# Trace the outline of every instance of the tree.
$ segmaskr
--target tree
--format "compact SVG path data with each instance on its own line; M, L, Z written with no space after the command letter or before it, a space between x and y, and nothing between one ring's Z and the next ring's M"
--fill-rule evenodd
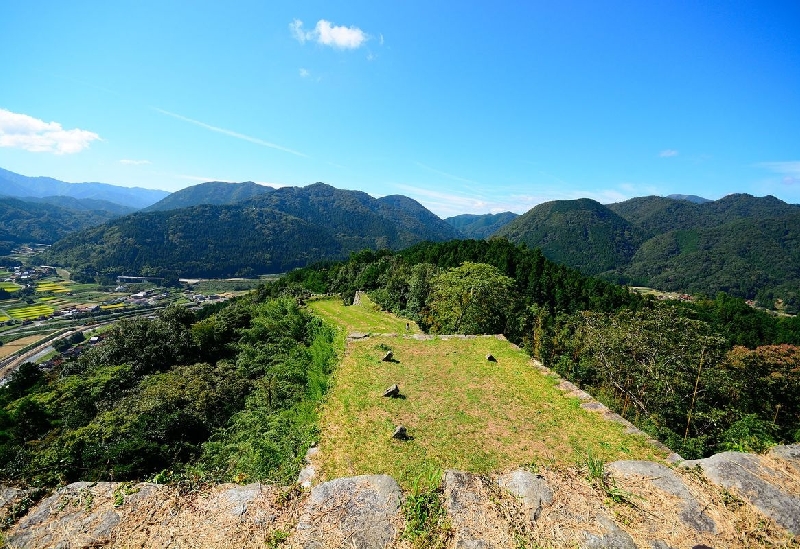
M432 280L432 290L429 304L432 330L439 333L460 333L465 334L502 333L506 325L507 316L512 304L513 279L502 274L500 270L488 264L465 262L459 267L448 270L435 276Z

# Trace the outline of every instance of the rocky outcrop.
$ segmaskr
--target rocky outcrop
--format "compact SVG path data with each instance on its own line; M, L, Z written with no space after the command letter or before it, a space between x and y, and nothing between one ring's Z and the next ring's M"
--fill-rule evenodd
M355 549L382 549L389 546L397 539L401 529L402 521L400 514L401 493L400 488L394 479L385 475L364 476L336 479L319 485L313 488L304 509L291 542L291 547L307 549L322 549L332 547L351 547Z
M606 464L602 479L590 479L582 468L522 468L491 476L451 470L442 475L441 498L449 531L442 533L450 549L484 549L523 546L628 549L783 547L799 547L797 535L800 508L800 445L777 447L764 456L729 452L676 466L646 461L620 461ZM195 487L113 483L75 483L61 488L42 500L4 534L9 548L80 547L261 547L382 549L411 547L402 536L405 525L402 508L403 495L396 481L384 474L335 479L304 491L298 485L286 488L256 484ZM0 508L19 502L20 490L0 487Z
M782 448L771 453L771 458L736 452L725 452L705 459L685 462L685 467L699 467L707 478L721 487L744 499L765 515L771 518L779 525L795 535L800 535L800 494L796 476L780 465L787 465L796 470L798 446Z

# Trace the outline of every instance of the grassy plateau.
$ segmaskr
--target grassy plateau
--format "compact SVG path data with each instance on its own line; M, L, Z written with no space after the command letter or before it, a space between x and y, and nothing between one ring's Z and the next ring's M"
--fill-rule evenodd
M349 332L398 333L397 337L381 335L348 342L320 417L321 437L318 463L323 479L362 474L384 473L393 476L405 488L435 477L437 471L452 468L484 474L522 465L538 464L551 466L570 465L584 461L589 451L607 461L622 459L658 459L664 457L642 437L624 433L624 428L580 407L578 400L565 396L556 386L556 380L533 367L530 357L501 338L493 336L421 338L405 334L405 320L378 311L369 303L345 308L338 299L312 302L310 308ZM406 426L410 440L395 440L391 436L396 425ZM381 397L384 390L397 382L401 395L397 398ZM393 351L393 362L381 361L387 350ZM487 360L487 354L493 355L497 362Z

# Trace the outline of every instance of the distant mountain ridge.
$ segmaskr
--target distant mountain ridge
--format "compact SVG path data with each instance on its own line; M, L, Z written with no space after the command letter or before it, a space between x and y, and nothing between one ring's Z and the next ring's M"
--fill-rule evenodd
M117 204L138 209L148 206L160 200L170 193L163 191L134 187L124 187L101 183L69 183L46 177L30 177L22 175L0 168L0 195L19 198L24 197L35 197L40 198L54 196L67 196L80 199L87 198L108 201Z
M761 303L769 304L779 297L793 310L800 310L800 205L788 204L772 196L756 197L746 194L732 194L715 201L697 202L684 199L653 196L636 198L605 206L587 199L540 204L493 235L541 249L546 257L582 270L585 274L600 275L618 282L636 285L649 285L661 289L713 295L720 290L743 298L758 298Z
M705 203L707 202L711 202L711 200L695 195L675 194L671 194L666 197L676 200L683 200L694 203L699 204Z
M261 194L265 194L274 191L272 187L261 185L251 182L234 183L213 181L191 186L172 193L155 203L143 209L143 211L164 211L200 205L215 205L232 204L252 198Z
M46 202L33 202L13 198L5 197L0 200L0 245L1 253L6 253L15 245L25 243L39 243L50 244L76 231L102 224L119 215L107 210L99 210L87 209L87 205L80 200L69 198L62 201L67 207L60 206Z
M41 259L47 263L64 265L84 272L87 276L128 274L135 273L173 277L184 276L246 276L282 272L320 260L345 258L351 253L366 249L400 249L425 240L442 241L460 237L458 232L414 200L401 196L390 196L376 199L363 192L337 189L321 182L305 187L284 187L235 204L195 206L167 211L140 212L114 220L101 226L74 233L55 244Z
M483 239L487 238L518 217L518 214L511 212L505 212L496 214L484 214L480 215L470 214L463 214L446 218L445 221L454 227L463 234L466 238L479 239Z
M577 268L586 274L595 275L611 270L630 261L642 241L641 233L628 221L600 203L587 198L575 200L562 200L543 203L517 218L494 233L494 237L504 237L515 243L524 243L531 248L540 248L548 259Z

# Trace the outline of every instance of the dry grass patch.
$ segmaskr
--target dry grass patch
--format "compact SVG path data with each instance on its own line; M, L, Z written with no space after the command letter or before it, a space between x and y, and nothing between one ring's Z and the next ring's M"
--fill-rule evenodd
M578 399L565 397L555 386L554 380L532 367L529 357L506 342L491 336L468 339L456 338L421 341L408 337L376 337L350 343L334 378L334 386L321 413L320 467L324 478L383 472L394 477L406 490L418 478L440 469L452 468L478 473L486 473L522 464L541 463L550 465L571 464L584 460L588 447L606 461L621 459L657 459L662 456L640 436L625 434L622 427L580 408ZM390 438L397 424L406 425L412 440L399 441ZM399 385L402 397L394 399L381 397L383 390L394 383ZM394 352L395 362L382 362L381 358L389 348ZM498 362L485 360L490 352Z
M345 329L347 333L357 332L370 333L406 333L407 322L409 327L408 333L421 333L419 327L413 322L383 311L367 297L363 296L361 305L344 306L339 298L310 301L308 305L314 312Z
M20 349L38 341L46 337L46 334L39 334L25 337L12 341L0 347L0 359L11 355Z

